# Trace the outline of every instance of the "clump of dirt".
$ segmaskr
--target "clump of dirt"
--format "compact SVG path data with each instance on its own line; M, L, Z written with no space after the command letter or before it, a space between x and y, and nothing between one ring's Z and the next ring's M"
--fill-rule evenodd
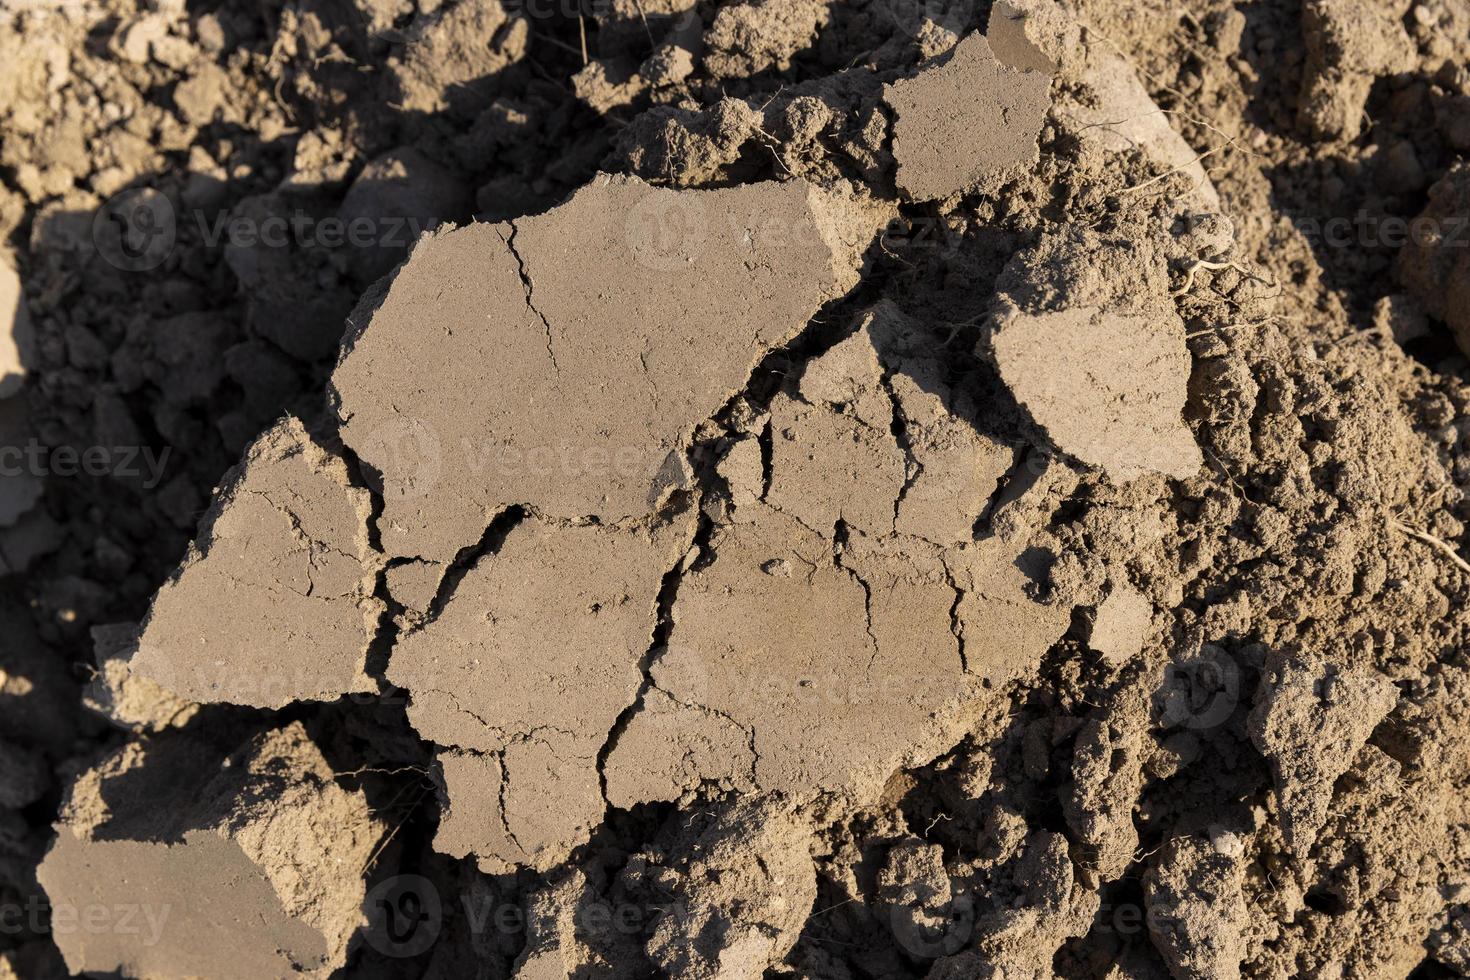
M0 624L0 977L332 974L401 977L1444 977L1470 964L1470 728L1464 485L1470 478L1465 308L1470 12L1460 0L1396 7L1340 1L1107 5L1084 0L618 0L570 6L502 0L75 0L0 14L0 224L16 259L0 261L0 558L8 577Z

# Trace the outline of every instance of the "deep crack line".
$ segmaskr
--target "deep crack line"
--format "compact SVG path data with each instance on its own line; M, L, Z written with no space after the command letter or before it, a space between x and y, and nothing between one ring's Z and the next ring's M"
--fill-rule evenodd
M969 674L969 665L959 610L966 594L960 587L949 564L941 557L940 564L948 584L954 592L955 597L949 611L951 632L956 642L956 648L963 674Z
M506 752L504 748L493 754L500 769L500 784L498 788L498 803L499 815L502 828L509 842L524 854L529 852L520 843L515 832L511 829L507 806L507 799L510 787L510 777L506 760Z
M879 643L873 628L873 598L871 586L857 571L843 562L842 557L851 533L845 522L840 519L835 524L832 537L833 545L833 565L848 574L860 587L864 594L865 620L865 629L873 649L868 665L870 670L879 655Z
M909 421L904 414L899 400L892 386L891 373L885 372L880 375L879 384L890 404L891 412L891 435L906 457L905 481L894 501L893 514L893 529L896 533L901 508L907 496L924 472L923 464L914 452L908 429Z
M512 229L509 238L500 235L517 262L519 276L523 285L526 304L529 310L537 316L543 324L546 350L555 374L559 374L559 366L553 347L552 329L547 318L534 304L534 287L523 258L517 248L515 242L519 229L513 221L508 223Z
M978 541L987 533L993 531L992 522L1002 503L1013 490L1023 491L1022 482L1028 475L1033 482L1040 476L1036 473L1027 474L1027 469L1033 465L1032 460L1040 458L1034 450L1024 444L1018 447L1013 447L1015 453L1010 465L997 481L997 485L982 507L972 529L972 540Z
M409 634L421 632L433 624L453 598L462 579L481 559L497 552L511 531L529 515L525 507L513 506L501 511L494 516L477 542L460 550L446 568L423 619L410 630Z
M677 593L691 558L707 549L715 524L705 512L703 496L692 502L699 514L698 525L687 549L664 575L657 595L655 622L648 647L639 663L642 680L633 700L617 717L596 757L596 769L605 813L613 808L607 792L607 762L623 733L642 709L648 692L657 687L651 671L667 647L667 642L673 626L672 612Z

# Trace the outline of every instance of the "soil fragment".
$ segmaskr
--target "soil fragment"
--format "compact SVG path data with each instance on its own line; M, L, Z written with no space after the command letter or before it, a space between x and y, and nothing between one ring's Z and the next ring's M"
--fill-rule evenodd
M348 941L361 922L365 887L361 874L385 827L371 816L363 795L339 787L329 766L298 722L262 735L228 759L182 735L131 743L79 778L58 825L58 838L37 873L54 909L136 908L138 919L132 932L120 928L59 930L55 934L70 970L138 976L207 976L227 978L292 975L324 978L346 963Z
M1103 468L1113 480L1124 483L1151 471L1182 479L1196 475L1203 462L1202 455L1181 415L1187 399L1190 362L1181 324L1175 319L1111 313L1095 308L1083 307L1034 314L1002 313L992 342L1001 374L1017 398L1060 449L1082 461Z
M374 594L379 560L369 541L368 522L372 508L368 492L352 485L345 461L315 441L299 420L289 417L258 439L224 485L201 525L198 540L172 579L161 588L145 621L131 666L136 675L153 680L187 700L279 708L294 701L334 699L345 693L376 690L376 683L364 673L366 654L383 607Z
M985 36L975 32L960 42L942 63L925 68L915 78L886 85L883 97L896 115L893 152L898 164L898 186L913 200L943 199L966 189L985 176L1034 161L1037 154L1037 138L1049 104L1050 76L1038 71L1020 71L997 60Z

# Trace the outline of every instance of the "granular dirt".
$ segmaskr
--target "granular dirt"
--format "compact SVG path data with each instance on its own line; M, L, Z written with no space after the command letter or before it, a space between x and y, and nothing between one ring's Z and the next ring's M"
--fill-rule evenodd
M1470 477L1470 184L1470 7L1463 1L1292 0L1101 3L1090 0L270 0L69 0L0 10L0 327L0 563L0 975L689 978L1439 978L1470 971L1470 567L1462 552Z

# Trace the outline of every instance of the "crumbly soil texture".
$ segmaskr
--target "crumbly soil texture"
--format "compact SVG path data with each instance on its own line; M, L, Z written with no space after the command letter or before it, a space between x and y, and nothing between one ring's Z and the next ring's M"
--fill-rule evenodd
M0 950L0 980L75 976L733 980L1443 978L1470 974L1470 162L1470 3L1424 0L13 0L0 7Z

